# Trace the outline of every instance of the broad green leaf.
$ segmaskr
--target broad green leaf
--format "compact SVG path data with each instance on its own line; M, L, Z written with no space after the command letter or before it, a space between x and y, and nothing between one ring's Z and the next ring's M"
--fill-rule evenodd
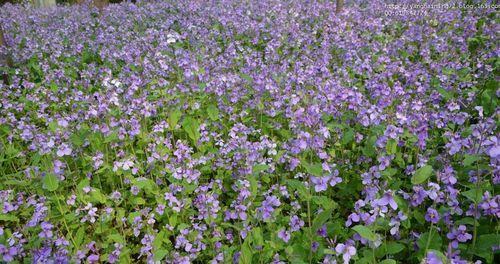
M258 164L253 167L253 173L256 174L257 174L270 168L270 166L266 164Z
M463 224L468 225L472 225L470 226L474 225L474 219L471 217L466 217L459 219L454 223L457 225L461 225Z
M352 228L352 229L356 231L362 237L371 241L375 241L376 240L376 236L375 233L373 233L371 229L365 226L361 225L357 225Z
M415 184L420 184L426 181L431 175L433 171L432 166L428 165L425 165L417 170L411 179L412 184L417 185Z
M176 214L174 214L170 216L169 219L169 224L174 227L177 225L178 219Z
M472 155L466 154L464 159L463 161L463 165L467 167L468 166L472 165L475 162L482 159L481 158L481 157L477 155Z
M451 93L442 87L440 86L439 86L436 88L440 94L445 100L446 101L450 100L453 97Z
M413 218L417 220L418 223L423 224L425 223L425 219L423 214L419 211L417 210L413 210L415 211L412 211Z
M313 202L318 205L326 209L333 209L338 208L338 204L336 202L329 198L325 196L313 196L312 199Z
M115 131L112 132L108 135L105 137L104 143L108 143L118 141L119 137L118 138L118 133Z
M152 190L154 189L156 185L153 180L146 178L143 177L135 179L134 184L135 185L141 189Z
M312 227L314 232L316 232L332 215L333 210L330 208L323 211L316 216L313 221Z
M364 146L362 150L363 154L367 156L372 157L376 156L376 148L374 147L377 140L377 137L375 136L370 136L364 144Z
M253 82L253 78L249 75L244 73L240 73L240 76L245 80L246 80L251 83Z
M108 240L111 241L119 243L124 244L125 242L124 238L119 234L110 234L112 235L108 235Z
M248 236L245 240L241 247L240 262L243 264L248 264L252 263L252 257L253 255L249 241L251 238L251 236Z
M381 264L396 264L397 262L395 260L391 259L384 259L386 260L382 260L382 261L378 263Z
M344 145L346 145L352 141L353 141L355 134L353 129L349 129L343 134L341 142Z
M258 193L258 183L255 175L249 175L248 179L250 183L250 191L253 197L256 197Z
M0 215L0 221L11 222L19 222L19 218L13 215L1 214Z
M392 154L391 155L396 153L397 151L397 141L394 139L389 139L387 142L386 146L386 150L388 154Z
M200 126L199 122L195 119L191 117L186 117L183 122L182 125L184 130L192 140L196 142L200 137L199 126Z
M219 119L219 112L218 108L214 105L209 105L207 109L208 117L214 121L215 121Z
M323 253L326 254L331 255L335 255L337 254L336 251L327 248L323 250Z
M434 228L433 227L431 238L429 232L423 233L420 237L417 243L419 247L422 251L425 250L427 243L429 243L429 245L428 249L434 249L439 250L441 247L442 243L442 239L439 235L438 231Z
M264 240L262 236L262 231L260 227L256 227L254 228L253 228L251 232L252 232L254 246L262 246L264 244Z
M169 251L165 249L159 249L154 252L154 260L156 261L160 261L167 255Z
M43 184L43 188L51 192L57 190L57 189L59 185L59 180L56 175L55 175L52 173L47 173L42 179Z
M107 197L104 195L102 193L99 189L93 188L91 192L90 191L90 196L92 199L92 201L104 204L107 200Z
M460 193L470 200L477 203L481 202L483 193L482 193L481 189L474 189L476 188L465 191Z
M80 226L80 227L77 231L75 237L75 242L77 247L79 247L84 241L84 239L85 235L86 235L84 226Z
M167 121L169 125L170 130L174 130L178 123L182 115L182 112L178 109L175 110L169 113L167 120Z
M306 201L310 200L311 195L305 186L303 182L296 180L287 180L287 185L294 190L296 190L301 198L306 200Z
M402 251L405 247L403 244L395 242L388 242L385 246L387 254L392 255L396 254ZM383 245L382 247L384 247Z
M476 246L474 254L481 257L482 257L489 261L486 263L490 263L492 259L493 254L495 254L499 252L499 250L493 251L493 247L500 245L500 235L498 234L487 234L479 236Z
M309 174L320 177L321 176L323 176L323 171L322 164L320 163L316 163L312 164L302 161L301 163Z

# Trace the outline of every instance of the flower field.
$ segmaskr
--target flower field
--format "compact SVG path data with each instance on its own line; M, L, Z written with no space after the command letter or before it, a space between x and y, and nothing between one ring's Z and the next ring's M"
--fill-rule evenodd
M229 1L187 0L111 4L101 9L86 4L39 8L8 4L0 6L0 22L4 39L0 57L5 58L0 83L0 262L22 263L385 263L498 263L500 259L499 209L500 153L498 72L499 68L498 16L496 8L429 8L417 13L395 12L381 1L348 1L341 12L336 13L335 1L297 0Z

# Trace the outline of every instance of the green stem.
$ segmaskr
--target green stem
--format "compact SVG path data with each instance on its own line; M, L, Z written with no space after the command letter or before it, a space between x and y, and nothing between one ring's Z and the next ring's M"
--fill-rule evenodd
M66 231L70 238L76 250L77 246L72 234L69 229L65 218L64 218L66 213L63 209L63 208L59 200L59 198L56 192L54 191L53 191L56 200L59 208L58 208L61 214L62 220L65 227Z
M431 222L431 224L428 238L426 243L425 252L424 250L424 255L426 255L429 247L432 236L432 232L434 224L434 223Z

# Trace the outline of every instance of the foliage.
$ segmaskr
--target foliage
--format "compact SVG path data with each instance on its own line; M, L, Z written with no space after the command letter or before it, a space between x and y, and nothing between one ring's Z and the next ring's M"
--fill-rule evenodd
M15 67L3 67L9 78L9 85L0 83L0 261L20 263L143 263L423 263L464 263L470 260L493 264L500 245L498 232L500 165L498 129L498 54L496 36L496 10L485 8L426 9L426 14L390 14L381 1L350 2L336 15L334 1L223 1L170 1L111 4L100 12L87 4L41 9L6 4L0 11L7 44L0 52L12 56Z

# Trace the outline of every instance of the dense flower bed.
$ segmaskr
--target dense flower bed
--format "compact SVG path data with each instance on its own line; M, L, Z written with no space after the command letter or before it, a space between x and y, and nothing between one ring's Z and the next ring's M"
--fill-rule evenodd
M156 263L418 263L424 259L429 263L493 263L500 246L499 225L500 140L498 130L498 65L497 12L490 8L429 8L417 13L394 12L380 1L349 3L341 14L335 14L335 1L268 0L264 1L197 1L193 0L112 4L101 11L85 5L38 9L8 4L0 8L0 18L7 44L0 52L11 57L15 65L7 69L10 84L0 84L0 257L3 262L64 263Z

